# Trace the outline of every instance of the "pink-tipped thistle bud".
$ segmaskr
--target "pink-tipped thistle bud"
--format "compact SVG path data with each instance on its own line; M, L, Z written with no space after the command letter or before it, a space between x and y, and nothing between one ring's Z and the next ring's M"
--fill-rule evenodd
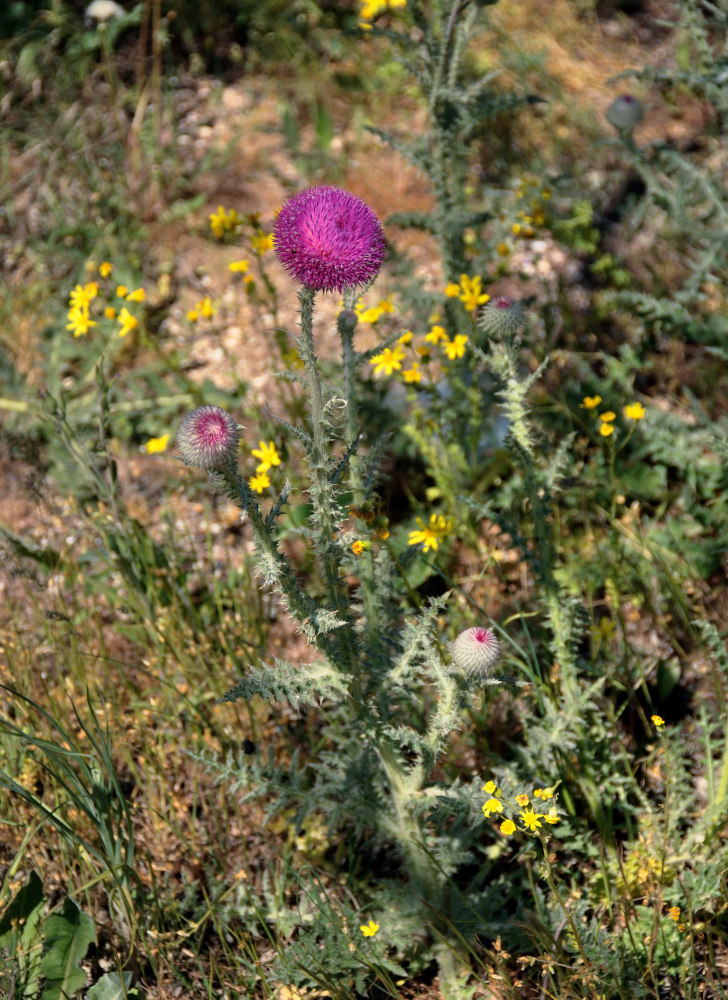
M239 440L239 432L237 424L231 415L219 407L212 405L204 405L183 416L177 434L177 444L183 460L186 464L208 471L221 471L235 466Z
M451 672L486 677L492 670L500 656L500 647L497 639L492 631L484 627L472 627L460 633L450 645L450 651L454 670Z
M367 284L379 273L385 254L385 240L381 224L375 213L361 199L342 189L331 186L319 186L304 190L284 204L277 216L273 230L274 247L280 261L289 274L302 284L313 290L342 292L347 288Z
M478 322L479 327L486 335L498 338L513 336L525 323L526 311L522 303L505 296L496 296L486 303L481 310Z
M607 120L618 132L631 132L642 120L644 116L644 108L640 101L632 95L626 94L618 97L611 103L606 113Z

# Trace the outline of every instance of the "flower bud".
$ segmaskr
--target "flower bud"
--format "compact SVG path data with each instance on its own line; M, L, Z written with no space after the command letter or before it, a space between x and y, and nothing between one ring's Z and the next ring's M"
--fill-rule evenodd
M194 410L184 416L177 431L177 444L184 462L189 465L208 471L221 471L235 466L239 440L238 426L231 415L219 407L211 405L205 405Z
M626 94L618 97L611 103L606 113L607 120L614 128L621 132L631 132L642 120L644 116L644 108L640 101L632 95Z
M492 631L484 627L472 627L460 633L450 645L450 650L454 672L486 677L492 670L500 656L500 648L499 643Z
M479 327L486 335L498 338L512 336L525 324L526 312L522 303L505 296L496 296L484 305L481 310L478 322Z

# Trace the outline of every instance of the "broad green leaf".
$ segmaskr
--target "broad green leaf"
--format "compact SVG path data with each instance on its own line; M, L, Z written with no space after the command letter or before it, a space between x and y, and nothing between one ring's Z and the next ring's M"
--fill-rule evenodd
M139 996L138 991L131 988L132 976L131 972L124 972L121 977L116 971L104 974L85 994L85 1000L130 1000Z
M45 953L41 969L45 982L41 1000L61 1000L64 994L71 995L85 985L86 975L79 965L95 935L95 926L91 917L83 912L73 900L67 898L60 913L49 916L45 922Z

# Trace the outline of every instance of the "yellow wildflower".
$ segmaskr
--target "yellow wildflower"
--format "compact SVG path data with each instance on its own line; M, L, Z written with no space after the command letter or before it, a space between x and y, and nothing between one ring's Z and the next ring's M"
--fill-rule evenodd
M427 525L419 517L415 519L421 528L411 531L408 538L408 545L422 545L425 552L438 549L440 541L452 533L453 524L452 519L446 518L441 514L432 514Z
M584 408L590 410L596 408L602 401L602 397L598 395L593 396L588 396L584 397L580 405Z
M537 828L539 828L543 825L538 821L544 816L541 814L537 814L531 809L529 809L520 813L520 818L526 827L531 832L535 832Z
M251 245L254 251L257 255L261 256L268 250L273 249L273 238L272 234L265 234L264 232L254 233L251 239Z
M69 322L65 329L72 330L76 338L86 334L90 328L97 325L96 322L91 320L86 309L72 308L67 315Z
M352 550L357 556L361 554L364 550L364 542L361 540L357 540L351 546Z
M520 807L524 807L528 805L530 800L527 794L521 794L516 797L515 801Z
M170 434L166 434L160 437L149 439L144 446L144 450L149 454L160 453L166 451L170 438Z
M448 338L444 344L444 350L449 360L454 360L463 357L465 353L465 346L468 341L467 335L462 334L458 334L451 342Z
M600 435L604 437L609 437L614 431L614 425L610 423L601 423L599 430Z
M460 280L461 292L459 298L464 304L467 310L472 311L476 310L478 306L490 301L490 295L482 291L482 280L480 276L476 276L471 279L468 275L462 274Z
M516 830L516 826L512 820L508 819L501 823L499 828L501 833L506 836L512 835Z
M637 402L623 406L623 412L625 417L630 420L637 421L641 420L644 416L646 412L645 408L638 402Z
M613 422L616 418L616 414L612 411L606 411L598 416L601 421L607 423Z
M490 780L484 785L482 790L491 795L497 794L497 787L494 781Z
M403 333L398 339L398 342L404 345L409 345L412 341L414 336L412 332L408 330Z
M441 340L449 340L445 330L442 326L434 325L425 337L425 341L434 345L436 345Z
M239 260L231 262L228 266L228 270L236 274L245 274L249 268L249 262L246 260Z
M277 452L274 442L270 441L267 444L261 440L258 448L251 451L252 456L260 460L256 470L259 473L267 472L272 466L277 466L281 464L281 459Z
M371 937L375 936L380 926L370 919L367 925L360 925L360 930L364 937Z
M116 296L122 298L122 299L126 297L128 293L128 288L123 285L118 285L116 289Z
M250 489L260 494L264 491L263 490L270 487L271 483L266 470L261 470L259 466L255 476L254 476L249 479L249 484Z
M99 273L102 278L105 278L111 275L114 266L108 261L105 261L100 264L99 269Z
M487 819L492 813L501 813L504 807L502 802L492 796L482 805L482 810Z
M370 364L374 365L374 375L383 373L390 376L394 371L400 371L405 355L405 350L401 345L397 344L393 348L387 347L381 353L374 356L370 359Z
M680 907L674 906L669 909L668 914L670 918L676 922L679 922L680 918Z
M134 316L130 314L126 307L123 307L120 312L118 318L121 325L119 331L119 336L123 338L124 337L138 326L138 320Z
M145 289L139 288L127 294L127 301L138 303L145 301L146 297Z
M112 306L107 306L104 310L104 314L105 318L112 320L116 318L117 314L116 309Z
M445 289L445 293L446 297L453 298L459 297L461 290L460 285L456 283L449 283Z
M402 372L403 377L406 382L411 384L416 383L420 383L422 379L422 373L417 362L414 362L411 368L407 369Z
M655 726L658 730L665 725L664 719L660 716L656 714L651 715L651 720Z

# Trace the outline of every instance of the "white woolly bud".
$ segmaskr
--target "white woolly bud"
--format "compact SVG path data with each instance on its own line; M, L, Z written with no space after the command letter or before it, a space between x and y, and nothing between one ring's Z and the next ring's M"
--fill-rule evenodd
M485 676L491 672L500 655L500 647L497 639L492 631L484 627L473 627L462 631L450 645L450 651L455 672L464 674Z

